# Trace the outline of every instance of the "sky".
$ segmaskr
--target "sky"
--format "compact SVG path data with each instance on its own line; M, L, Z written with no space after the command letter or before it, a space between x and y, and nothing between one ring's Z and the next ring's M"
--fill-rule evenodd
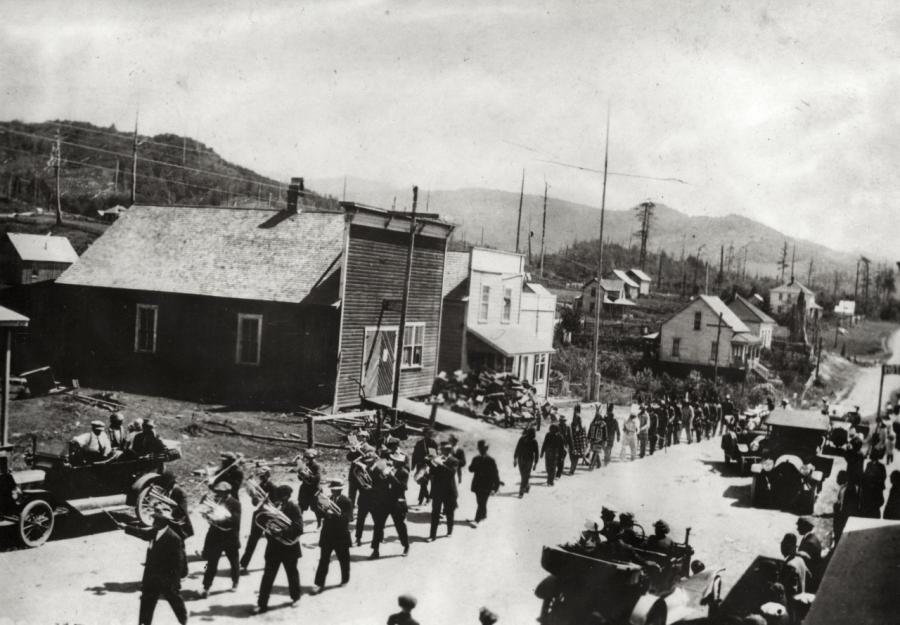
M900 141L900 4L892 1L740 2L634 0L630 2L416 1L327 0L322 2L121 0L0 2L0 120L70 119L131 129L139 108L141 134L183 133L209 145L229 160L282 180L351 176L396 186L438 190L481 186L517 192L525 168L527 193L542 193L545 178L554 197L600 206L603 176L548 161L602 170L608 112L610 172L680 180L689 184L611 175L607 185L607 207L622 210L649 199L693 215L743 214L787 233L843 250L897 260Z

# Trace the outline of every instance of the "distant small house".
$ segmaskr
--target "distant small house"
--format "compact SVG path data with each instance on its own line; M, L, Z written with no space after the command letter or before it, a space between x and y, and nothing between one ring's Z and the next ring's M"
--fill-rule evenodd
M771 349L772 338L776 322L771 317L761 310L750 301L737 294L734 300L729 304L729 308L733 311L740 320L744 322L755 336L760 340L760 348Z
M621 318L626 311L637 305L625 295L626 285L621 279L600 279L600 290L603 295L601 313L606 318ZM581 309L587 320L591 322L595 314L598 295L597 281L594 277L582 287L582 293L580 301Z
M98 210L97 213L104 221L111 222L115 221L119 217L128 210L126 208L120 205L115 206L107 209Z
M78 260L78 256L68 239L62 236L40 235L17 233L7 233L0 245L0 262L3 272L3 282L10 285L21 285L56 279L71 265Z
M512 373L534 385L540 397L546 395L552 354L556 307L556 297L541 285L528 282L524 269L524 258L522 254L473 247L469 252L448 252L444 270L444 303L441 331L439 369L447 371L487 368Z
M854 300L840 300L838 304L834 308L834 315L841 317L853 317L855 314L856 304Z
M649 276L640 269L632 268L626 272L629 278L638 283L638 291L640 295L649 295L650 291L650 287L652 280Z
M770 310L777 315L784 315L790 313L798 299L801 292L804 294L806 313L807 320L813 320L818 319L821 314L822 308L816 302L815 297L815 293L810 289L796 280L793 280L785 284L770 290Z
M662 324L659 334L659 360L662 367L677 375L684 375L693 370L697 370L709 377L717 367L721 376L737 380L744 379L747 371L758 362L760 341L743 321L718 297L701 295Z
M636 300L640 295L640 284L629 275L627 271L616 269L611 272L611 279L620 280L624 285L623 292L625 297L630 300Z

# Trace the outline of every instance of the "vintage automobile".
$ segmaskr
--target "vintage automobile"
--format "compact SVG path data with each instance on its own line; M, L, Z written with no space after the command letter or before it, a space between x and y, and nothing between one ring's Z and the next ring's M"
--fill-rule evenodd
M699 561L692 562L693 548L688 544L689 528L684 543L676 543L670 553L665 554L646 549L632 548L628 558L607 543L591 551L583 551L571 545L543 546L541 565L550 574L536 587L535 594L543 601L538 621L543 625L662 625L705 615L709 605L716 602L710 598L721 589L720 571L707 571Z
M766 423L769 433L759 444L760 460L751 466L752 479L750 496L752 505L756 507L775 507L803 514L811 514L823 481L831 472L834 459L821 455L826 433L829 428L828 417L818 412L786 409L779 409L772 413Z
M858 406L847 406L834 404L828 406L828 415L830 427L826 437L827 445L832 451L840 451L848 442L852 433L857 433L866 440L870 432L870 424L862 421Z
M755 429L729 429L722 436L721 447L723 451L725 464L728 465L732 462L736 463L740 474L744 475L752 464L761 461L760 446L767 435L767 429L763 427Z
M164 441L166 452L140 457L122 456L110 461L94 463L82 463L68 450L56 453L37 449L34 437L31 450L26 453L26 463L31 468L0 475L0 527L14 527L19 541L24 547L38 547L48 540L54 529L56 516L75 514L84 516L133 510L140 522L146 526L151 525L151 514L158 488L154 489L166 463L181 458L180 450L173 441Z

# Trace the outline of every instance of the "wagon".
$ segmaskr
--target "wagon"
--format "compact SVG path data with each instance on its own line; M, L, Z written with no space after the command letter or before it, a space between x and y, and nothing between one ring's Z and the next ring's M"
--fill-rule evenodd
M57 516L78 515L84 517L113 512L134 511L137 518L145 527L152 524L151 514L154 501L150 492L163 473L165 463L180 458L180 451L173 441L165 441L165 452L139 457L124 456L111 461L89 464L73 463L68 451L56 453L36 448L36 442L32 438L32 448L26 455L28 469L0 475L0 527L13 527L20 545L27 547L38 547L49 539L54 529Z

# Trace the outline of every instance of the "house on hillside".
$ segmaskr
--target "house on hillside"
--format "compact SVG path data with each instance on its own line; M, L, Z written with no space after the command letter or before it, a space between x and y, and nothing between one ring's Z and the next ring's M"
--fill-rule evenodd
M56 279L71 265L78 260L78 256L68 239L63 236L24 234L25 233L7 233L0 242L0 261L3 283L9 285L22 285Z
M805 305L805 312L807 321L814 321L820 317L822 309L816 302L815 293L810 289L796 280L792 280L785 284L774 288L770 290L769 297L770 310L777 315L785 315L790 314L799 298L801 291L804 295Z
M772 318L748 300L739 295L735 295L734 299L728 306L735 314L750 330L759 340L759 347L762 349L771 349L773 333L776 323Z
M400 393L406 397L427 393L436 374L445 250L452 226L435 218L418 219L410 294L403 350L398 350L398 328L411 223L409 215L346 202L339 213L298 205L299 185L292 183L286 211L216 207L134 206L121 216L57 282L56 298L67 322L57 339L66 343L63 367L89 385L140 388L144 391L237 402L277 402L314 407L326 404L338 407L360 404L361 398L392 393L395 358L401 358Z
M629 276L628 271L616 269L611 272L609 278L623 282L623 293L626 299L634 301L640 296L640 284L631 277Z
M448 252L444 275L444 310L441 328L440 369L445 371L489 369L511 372L535 386L540 396L546 396L553 346L555 323L556 297L541 285L529 282L525 273L524 255L482 248L474 248L467 252Z
M627 298L624 293L626 286L622 280L614 279L600 279L599 290L602 294L602 302L601 315L605 318L622 318L625 312L635 307L636 303ZM587 323L593 323L598 299L598 290L597 279L593 278L582 287L582 293L579 302L583 314Z
M639 285L638 290L639 295L649 295L652 280L649 275L639 269L633 268L626 272L629 278L630 278Z
M835 316L845 318L851 318L855 316L856 304L854 300L841 300L834 306L834 312Z
M720 376L732 380L743 380L748 370L758 363L760 341L745 323L719 298L714 296L700 295L686 306L663 323L660 329L658 356L660 365L663 370L676 375L687 375L691 370L696 370L706 377L711 377L717 368Z

